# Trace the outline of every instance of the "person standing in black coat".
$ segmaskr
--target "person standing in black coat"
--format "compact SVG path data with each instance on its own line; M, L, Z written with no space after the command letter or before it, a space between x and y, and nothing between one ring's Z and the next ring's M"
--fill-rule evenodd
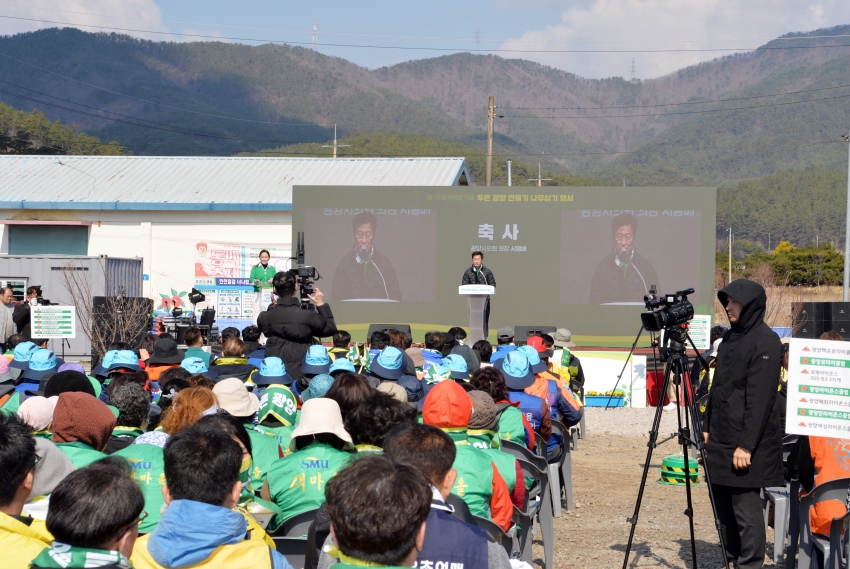
M278 357L283 360L288 374L295 379L302 377L301 364L310 346L316 342L313 337L329 337L337 332L334 317L329 306L324 303L324 295L316 286L314 295L309 295L310 300L316 305L317 311L301 309L297 280L297 271L291 270L286 272L278 272L273 279L273 285L278 298L277 303L259 315L257 323L267 339L265 357Z
M766 306L766 292L758 283L740 278L732 282L718 293L718 298L725 307L731 326L719 346L716 369L703 424L704 437L707 444L706 467L710 475L719 519L723 528L728 557L740 569L761 568L765 554L765 532L762 503L759 494L761 488L783 485L782 440L779 403L777 397L783 353L780 339L763 320Z
M491 270L483 265L483 252L475 250L472 254L472 265L463 273L461 286L476 284L496 287L496 282L494 276ZM485 303L483 332L486 339L489 334L490 296L488 296Z

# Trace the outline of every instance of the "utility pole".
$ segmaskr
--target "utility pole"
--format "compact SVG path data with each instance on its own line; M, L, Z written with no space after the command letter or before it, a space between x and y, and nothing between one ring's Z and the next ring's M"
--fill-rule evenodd
M507 161L508 175L507 184L510 188L512 185L512 160L508 159Z
M529 181L536 181L538 187L542 187L542 181L550 181L553 179L543 179L542 177L541 170L541 166L539 162L538 167L538 176L537 178L529 179Z
M727 284L732 282L732 229L730 225L729 232L728 248L729 254L728 271L729 279Z
M323 145L322 148L333 148L333 158L337 158L337 148L348 147L352 145L346 144L341 144L343 145L338 144L337 137L337 126L335 123L334 128L334 137L332 145Z
M318 45L318 29L317 20L315 19L313 20L312 31L312 39L311 44L313 49L315 49Z
M850 290L847 288L850 287L850 263L847 262L850 257L850 151L848 151L848 175L847 208L845 234L844 268L843 281L843 301L847 303ZM845 142L850 142L850 135L842 137Z
M487 135L486 158L486 165L485 186L491 186L492 178L492 164L493 142L495 111L495 100L493 95L490 95L488 101L488 116Z

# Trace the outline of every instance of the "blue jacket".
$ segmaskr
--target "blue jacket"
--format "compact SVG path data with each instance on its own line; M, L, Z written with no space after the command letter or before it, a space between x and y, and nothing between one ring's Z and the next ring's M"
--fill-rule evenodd
M459 566L465 569L488 569L488 542L486 534L483 530L460 521L452 516L453 509L445 503L435 490L430 511L426 524L425 539L417 560L417 567L444 567Z
M147 545L148 552L159 565L171 569L175 569L195 565L207 559L216 548L225 545L233 545L245 540L247 536L247 522L240 513L218 506L187 500L175 500L170 503L155 530L150 534ZM273 569L293 569L283 555L258 541L258 547L262 545L269 549Z
M428 349L422 349L422 355L425 361L423 366L423 370L427 370L434 365L443 365L443 357L441 353L437 351Z
M496 350L492 354L490 360L490 364L494 363L500 359L504 358L508 353L517 349L517 346L513 345L499 345Z

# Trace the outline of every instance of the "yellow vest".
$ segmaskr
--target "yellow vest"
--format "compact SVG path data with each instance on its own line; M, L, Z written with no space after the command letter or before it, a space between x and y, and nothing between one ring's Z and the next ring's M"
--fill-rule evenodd
M233 510L243 515L247 523L247 528L250 540L260 541L265 543L269 546L275 548L274 540L268 534L265 530L245 508L237 505Z
M3 513L0 513L0 549L3 559L2 566L6 569L28 569L32 560L39 555L43 549L50 546L53 538L47 533L27 525Z
M260 540L250 539L231 545L223 545L216 548L206 560L191 566L193 568L250 569L272 569L271 548ZM138 538L136 542L130 561L135 569L164 569L151 556L147 547L150 534Z

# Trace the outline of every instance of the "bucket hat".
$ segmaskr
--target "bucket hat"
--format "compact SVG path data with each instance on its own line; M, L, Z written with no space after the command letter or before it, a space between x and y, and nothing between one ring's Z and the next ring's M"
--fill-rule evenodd
M115 353L108 366L105 366L106 374L116 369L129 369L134 371L138 371L141 369L138 363L138 359L135 353L131 350L120 350Z
M260 404L259 399L252 393L248 392L247 388L243 382L237 378L228 378L220 381L214 386L213 391L218 401L219 408L224 410L232 416L241 417L247 417L252 416L259 410Z
M180 364L184 357L179 353L176 340L165 338L157 341L154 347L154 351L148 362L150 364Z
M301 411L300 421L291 434L290 448L293 452L297 450L296 443L297 438L303 436L310 436L323 433L333 434L343 441L347 450L354 450L353 440L344 427L339 406L335 400L324 398L316 398L304 402Z
M56 373L59 366L64 362L57 358L52 351L45 349L36 349L31 355L28 368L23 371L21 378L38 381L48 373Z
M507 353L505 357L498 360L494 365L503 375L508 388L516 390L523 390L534 384L535 379L527 357L522 351L516 350Z
M312 399L324 396L333 384L334 378L327 374L319 374L311 379L310 382L309 387L300 394L303 402Z
M548 369L546 364L541 360L537 351L531 346L525 345L518 348L517 351L519 351L526 355L532 373L536 375Z
M467 364L463 357L458 354L450 354L444 358L443 363L449 367L452 379L466 380L467 382L470 378L470 375L468 371Z
M79 362L74 361L66 362L59 366L57 373L60 373L64 371L76 371L85 374L85 369L83 365Z
M284 385L275 384L269 386L264 392L260 400L260 405L258 413L258 420L261 423L270 416L276 419L285 426L291 426L295 424L297 411L297 397L289 388Z
M268 357L263 359L257 372L254 372L250 379L256 385L270 385L274 384L291 385L294 380L286 371L285 365L281 358L275 357Z
M27 341L19 344L15 347L13 359L10 363L10 367L23 370L27 368L33 352L39 348L31 341Z
M9 358L3 357L0 360L0 382L8 381L16 379L21 373L19 370L11 370L10 365Z
M565 347L569 348L576 347L576 344L571 341L571 333L569 329L563 328L558 328L552 336L554 341L554 345L558 347Z
M383 379L392 380L396 380L404 375L404 358L402 352L395 347L389 346L381 351L372 361L370 365L370 372L375 375Z
M210 379L214 379L218 377L218 372L214 370L209 369L204 359L197 357L190 357L184 359L181 363L180 367L188 371L193 374L201 374Z
M325 374L329 371L331 363L330 357L324 346L318 345L311 345L302 362L301 369L302 373L311 374Z
M104 377L108 374L106 370L111 363L118 351L119 350L111 350L106 352L98 365L92 370L92 374L96 376Z
M338 358L334 360L329 369L329 374L332 374L337 371L343 371L352 373L356 372L355 368L352 362L346 358L342 357L338 357Z

